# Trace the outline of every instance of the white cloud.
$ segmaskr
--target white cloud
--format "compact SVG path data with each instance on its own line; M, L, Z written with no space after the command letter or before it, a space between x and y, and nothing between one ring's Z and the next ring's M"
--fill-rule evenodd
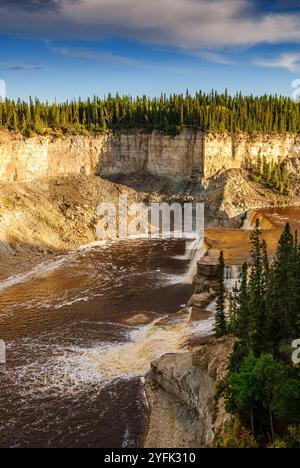
M164 72L175 75L184 75L193 74L197 71L195 68L187 67L182 68L175 65L173 66L161 64L157 64L148 60L143 61L121 55L104 52L99 52L89 48L82 47L78 48L68 47L54 47L48 39L44 42L49 50L54 53L59 54L67 58L78 58L82 60L97 62L109 61L142 69L152 71L158 70L156 71Z
M94 39L111 36L190 49L212 49L228 46L248 46L260 43L280 43L300 41L300 14L293 14L283 11L274 10L273 14L263 13L255 10L255 3L250 0L80 0L62 3L60 11L48 9L45 13L20 10L17 15L15 11L7 10L1 10L1 33L31 36Z
M225 65L231 65L234 63L232 59L228 58L225 54L218 53L210 50L203 50L187 49L183 49L182 51L185 55L189 55L198 58L200 58L207 61Z
M0 61L0 70L3 71L38 71L43 69L42 65L38 63L28 63L11 61L7 62Z
M104 52L98 52L93 50L89 48L81 47L77 48L67 47L52 47L48 41L45 42L50 50L55 53L58 53L64 56L64 57L77 58L84 60L93 61L105 61L116 62L125 65L130 65L132 66L140 64L135 59L128 57L120 55Z
M269 58L257 60L253 64L263 67L274 68L281 68L286 69L291 72L300 72L300 53L287 53L285 54L281 54L280 56L276 57Z

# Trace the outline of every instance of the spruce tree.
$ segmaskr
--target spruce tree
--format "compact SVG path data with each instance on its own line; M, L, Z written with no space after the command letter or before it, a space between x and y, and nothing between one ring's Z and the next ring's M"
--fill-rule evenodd
M227 334L226 311L226 299L225 276L224 278L225 269L224 252L222 251L219 258L219 270L218 287L216 303L216 307L215 326L214 330L216 338L219 338Z
M50 104L41 102L37 99L27 102L4 100L0 101L0 128L5 129L28 130L34 130L41 133L47 130L79 133L83 130L94 131L105 131L105 126L110 130L132 128L146 128L152 130L160 130L167 133L175 133L185 126L192 126L202 131L259 133L282 132L300 132L299 104L288 98L265 96L258 98L251 96L244 96L240 93L234 96L229 96L227 92L220 94L213 92L206 94L200 91L193 95L162 95L159 99L146 97L116 96L109 95L103 99L96 98L59 103L55 102ZM286 186L285 181L279 178L287 179L284 171L276 175L270 166L268 173L268 180L279 183L279 189ZM267 165L264 158L262 171L265 176L267 169Z
M242 267L240 285L238 292L236 296L237 305L236 309L235 328L235 333L238 338L249 348L250 320L248 298L249 291L248 290L248 266L246 262Z
M240 339L236 343L230 359L229 373L224 385L224 393L227 411L235 415L265 443L274 439L276 427L280 427L282 433L289 425L300 421L300 407L299 403L300 389L299 368L293 365L291 359L291 344L294 339L299 337L300 329L300 257L298 235L293 236L290 225L286 225L280 238L275 258L271 265L269 261L266 243L262 241L258 222L254 231L251 235L252 247L252 263L249 276L245 264L242 269L240 284L233 297L232 309L234 316L230 323L230 330Z
M270 295L269 318L269 334L272 344L274 352L278 351L280 343L285 339L292 338L295 327L296 315L296 307L298 307L298 300L295 300L299 290L298 282L299 278L299 270L298 255L295 254L295 242L291 230L291 225L287 223L280 238L272 272L272 281Z
M259 356L265 349L266 344L265 339L266 313L265 286L264 275L263 252L262 253L263 246L261 239L261 231L259 227L259 220L257 220L255 228L250 237L252 245L252 263L249 287L249 298L248 302L249 312L249 318L251 326L251 334L252 348L255 355Z

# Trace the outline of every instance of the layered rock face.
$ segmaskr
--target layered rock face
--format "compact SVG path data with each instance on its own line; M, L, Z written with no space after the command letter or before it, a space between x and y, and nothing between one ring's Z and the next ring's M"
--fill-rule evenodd
M135 174L177 178L186 180L212 177L220 171L245 167L251 162L257 161L258 156L264 157L268 160L289 159L294 161L300 159L300 136L290 135L260 135L252 136L242 135L232 136L225 134L204 133L187 129L174 137L155 132L149 133L138 131L126 132L96 136L36 137L25 139L18 135L5 133L0 134L0 180L8 182L30 180L45 177L55 177L67 175L101 175L105 177Z
M0 180L10 182L17 181L21 182L46 177L55 177L73 175L88 175L95 174L98 169L99 162L103 153L107 151L107 141L106 137L95 138L83 137L68 137L64 138L42 137L36 137L28 139L24 139L20 136L15 136L11 134L1 134L0 139Z
M265 158L268 162L289 159L298 159L300 156L300 135L283 134L255 135L251 136L242 134L232 136L224 134L213 134L211 133L204 136L204 177L208 178L214 175L220 170L239 169L248 167L251 164L256 164L258 157Z
M201 176L203 172L203 137L201 133L190 131L186 131L175 137L167 136L157 132L153 132L149 134L139 132L110 136L107 148L108 150L101 159L99 166L99 174L105 176L134 173L139 175L150 174L156 176L167 176L183 178L189 178L193 175L197 176Z
M17 181L31 180L44 177L54 177L72 175L99 175L107 177L117 175L128 175L132 174L176 177L189 179L193 175L200 177L203 173L203 141L201 133L187 131L176 137L165 136L156 131L150 134L140 132L124 133L116 135L109 134L95 137L89 136L49 137L35 137L25 140L20 136L4 133L0 134L0 180L12 182Z
M152 363L151 372L146 379L146 390L150 407L150 417L149 424L144 437L143 447L160 448L165 447L169 448L212 447L216 438L222 434L225 423L229 417L224 410L224 402L222 398L216 399L217 384L225 377L229 357L232 352L235 340L232 336L219 340L213 340L199 347L193 348L190 352L175 354L169 354Z

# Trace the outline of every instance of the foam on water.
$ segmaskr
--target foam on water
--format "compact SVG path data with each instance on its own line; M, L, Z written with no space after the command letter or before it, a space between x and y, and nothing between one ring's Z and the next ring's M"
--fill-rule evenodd
M130 313L151 310L148 315L151 320L169 311L175 311L184 297L176 297L177 285L186 292L183 277L185 266L173 260L173 255L184 250L184 241L156 239L149 242L141 239L92 244L50 261L44 262L27 273L10 278L0 284L0 290L8 289L2 295L0 319L6 328L9 360L5 368L0 369L2 405L1 409L6 419L2 419L3 434L7 434L4 444L11 445L10 434L14 433L14 441L21 445L28 439L32 444L36 442L36 427L40 435L45 431L48 441L53 437L51 444L56 445L57 431L61 430L67 434L71 425L77 435L84 437L92 431L98 441L100 431L102 439L106 437L107 418L114 419L113 442L122 433L125 446L134 444L137 439L135 428L144 412L144 408L138 406L142 400L142 381L152 361L167 353L184 352L193 329L189 311L163 317L148 325L130 326L121 323ZM126 425L119 427L118 414L123 414ZM79 430L75 428L78 418L87 425ZM102 404L110 416L101 416ZM122 401L124 391L128 392L125 398L128 403ZM67 445L71 443L65 439L60 442ZM61 410L58 417L56 407L60 406ZM110 392L116 392L116 397L111 396ZM10 395L14 395L8 406ZM38 443L43 444L42 435ZM14 414L19 415L15 422ZM70 411L77 415L73 418Z
M79 250L88 250L92 249L96 247L102 247L106 245L107 245L108 241L104 240L105 241L101 240L103 241L95 241L91 243L80 246Z
M165 354L183 351L187 338L191 331L190 314L181 312L164 323L164 318L156 320L149 325L136 328L111 323L112 326L119 327L122 332L125 342L116 344L98 343L91 347L75 347L63 348L54 345L50 347L46 342L41 341L32 342L28 341L27 346L32 348L32 356L41 356L35 360L15 368L6 370L3 375L11 381L23 397L33 396L37 398L42 398L46 395L53 395L80 394L88 390L92 387L104 387L115 381L144 376L150 369L150 363ZM21 343L24 349L25 343Z
M119 345L111 346L101 349L95 348L82 350L69 358L68 362L76 376L80 381L94 379L95 378L102 383L107 383L117 379L129 378L145 375L150 369L150 363L165 354L181 351L189 330L188 319L186 318L180 322L163 327L159 325L160 319L149 326L143 327L130 333L130 342Z
M192 326L190 332L191 337L195 336L200 337L202 337L207 336L212 334L214 326L215 318L214 314L212 314L208 319L199 321L195 321ZM214 311L214 307L212 307L211 311L213 312Z

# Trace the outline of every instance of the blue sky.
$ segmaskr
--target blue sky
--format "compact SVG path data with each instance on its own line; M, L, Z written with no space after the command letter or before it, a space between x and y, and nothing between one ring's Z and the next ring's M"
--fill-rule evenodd
M234 0L0 0L1 33L0 38L0 78L6 81L8 97L27 99L29 95L46 100L59 100L113 93L154 96L163 92L167 93L214 89L221 91L227 88L232 94L240 90L246 94L276 93L290 95L292 91L292 81L300 77L300 8L299 1L280 0L276 1Z

